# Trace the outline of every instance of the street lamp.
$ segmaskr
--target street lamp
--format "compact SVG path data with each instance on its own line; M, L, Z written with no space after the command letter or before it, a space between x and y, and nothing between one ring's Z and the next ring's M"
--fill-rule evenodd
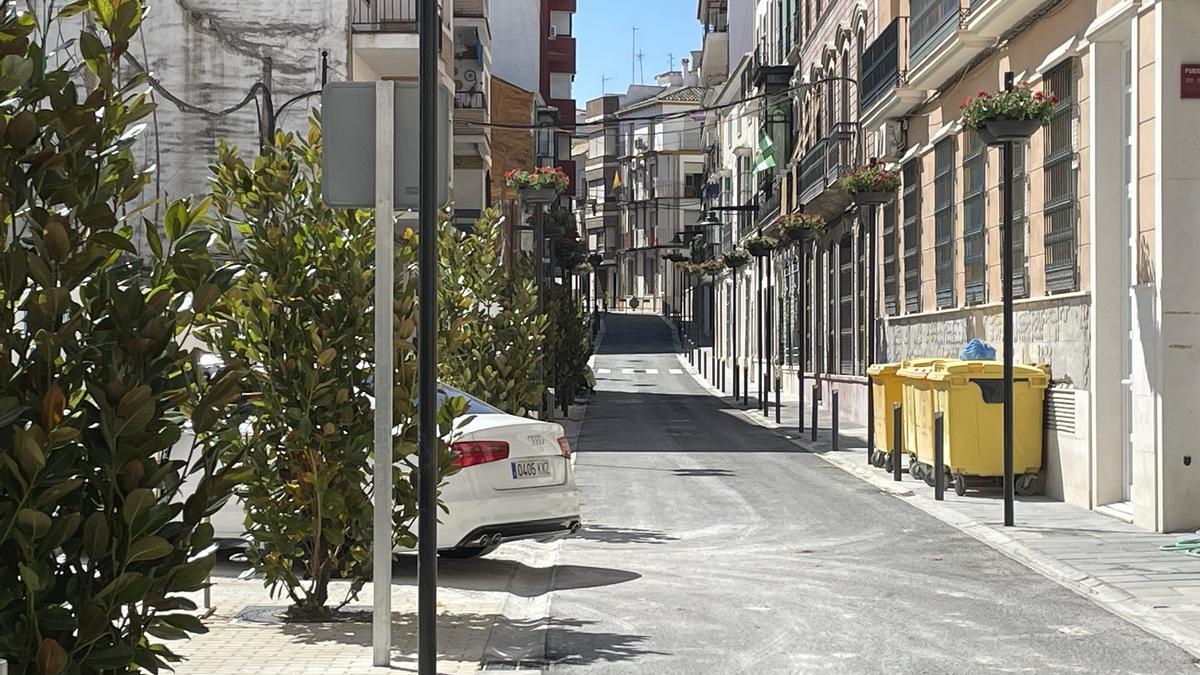
M540 188L526 187L519 190L519 198L523 206L532 206L534 210L535 286L537 293L537 311L539 315L545 315L545 294L546 284L544 283L545 269L544 261L545 247L544 224L543 219L545 206L553 201L557 195L552 188ZM544 378L544 359L539 359L537 367L537 378L540 390L539 419L545 419L548 411Z

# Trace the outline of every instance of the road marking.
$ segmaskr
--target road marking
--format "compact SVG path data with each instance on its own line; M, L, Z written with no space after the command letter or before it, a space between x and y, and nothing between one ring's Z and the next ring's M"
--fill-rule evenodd
M658 369L646 369L644 372L649 375L655 375L659 374L659 373Z
M611 373L611 369L605 368L600 368L596 370L597 374L609 374Z
M622 374L632 374L636 371L635 370L631 368L625 368L621 370Z
M683 374L683 370L679 369L672 368L668 370L669 374L674 375L679 375Z

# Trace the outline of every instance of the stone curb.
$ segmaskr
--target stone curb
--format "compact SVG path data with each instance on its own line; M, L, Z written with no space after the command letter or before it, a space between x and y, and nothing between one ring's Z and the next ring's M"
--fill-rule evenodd
M1157 615L1151 606L1129 594L1069 564L1039 552L994 527L965 515L950 506L914 491L867 467L861 456L837 454L822 451L822 447L780 431L780 427L741 407L737 401L714 387L688 365L686 358L678 354L679 361L685 366L684 370L705 390L737 409L743 418L756 425L774 430L799 448L811 454L882 491L902 499L917 508L987 545L1000 553L1068 589L1090 600L1100 607L1155 636L1173 644L1200 660L1200 630L1182 626L1179 621Z

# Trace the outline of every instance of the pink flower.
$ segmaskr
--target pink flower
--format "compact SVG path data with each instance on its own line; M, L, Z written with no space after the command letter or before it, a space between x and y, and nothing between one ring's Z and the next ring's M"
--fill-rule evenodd
M989 93L985 91L980 91L976 94L978 98L985 99L989 97Z

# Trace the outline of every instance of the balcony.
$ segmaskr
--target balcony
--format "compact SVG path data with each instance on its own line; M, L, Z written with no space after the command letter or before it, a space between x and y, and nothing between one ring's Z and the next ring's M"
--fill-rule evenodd
M418 33L418 12L419 0L351 0L351 12L350 23L352 32Z
M780 215L781 193L777 175L772 171L765 171L758 176L758 208L754 219L759 229L768 229Z
M454 5L454 16L457 18L488 18L488 4L487 0L455 0Z
M873 127L876 123L901 117L925 99L925 92L911 88L908 84L908 41L907 21L906 17L898 17L891 22L866 49L863 55L863 74L860 86L863 93L862 110L863 127Z
M547 39L547 57L548 72L555 73L576 73L576 39L572 36L558 36Z
M457 91L454 98L454 137L457 142L455 155L476 154L485 157L490 157L490 144L491 138L490 127L486 126L490 116L485 91Z
M1046 4L1047 0L970 0L964 22L965 28L977 36L997 39L1009 32L1035 12L1041 6Z
M751 68L752 77L754 86L774 91L787 88L794 68L790 65L785 63L777 63L778 59L773 58L764 44L759 44L753 53Z
M996 37L977 33L969 28L969 14L973 0L911 0L908 36L909 84L916 89L929 90L941 89L949 78L964 68L974 59L996 43ZM1024 4L1024 0L1010 2L989 4Z
M855 126L849 123L841 123L834 126L830 134L816 143L800 160L800 182L798 200L806 212L823 216L828 220L833 220L843 212L850 202L849 196L842 191L840 185L840 179L853 168L855 161Z

